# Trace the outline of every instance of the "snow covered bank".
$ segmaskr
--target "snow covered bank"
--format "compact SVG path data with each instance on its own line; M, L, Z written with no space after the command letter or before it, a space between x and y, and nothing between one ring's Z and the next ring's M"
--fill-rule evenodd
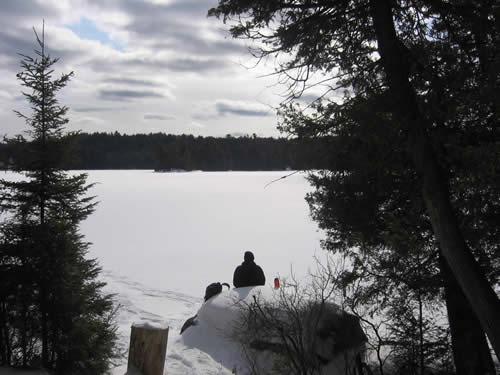
M203 304L203 299L176 292L150 288L125 276L118 275L109 271L104 271L102 277L107 284L106 292L116 294L115 301L121 306L118 316L118 333L120 338L119 347L126 354L128 349L132 325L151 325L155 327L169 327L169 335L165 368L165 374L172 375L224 375L232 373L209 354L205 352L196 346L190 346L185 344L180 334L181 328L186 318L194 315ZM112 375L124 375L127 371L127 357L125 356L122 361L121 365L112 370ZM200 340L200 347L204 341Z
M169 326L169 335L165 368L165 374L172 375L231 375L235 369L238 375L244 375L246 366L245 357L239 345L234 342L230 336L231 328L238 316L240 309L237 302L252 303L254 295L266 300L275 299L276 292L270 287L254 287L226 290L204 303L202 299L171 291L150 288L126 277L105 270L101 276L107 283L106 292L115 294L116 301L121 307L118 316L118 332L120 339L119 345L123 352L127 354L132 325L145 325L157 328ZM331 361L324 374L344 374L341 361ZM0 367L0 375L47 375L42 372L19 372ZM120 365L112 370L112 375L124 375L127 371L127 358L125 355ZM180 330L186 319L197 314L196 325L190 327L180 336ZM334 343L328 338L324 345L327 349L333 347ZM270 359L270 355L264 353L262 360L264 362Z

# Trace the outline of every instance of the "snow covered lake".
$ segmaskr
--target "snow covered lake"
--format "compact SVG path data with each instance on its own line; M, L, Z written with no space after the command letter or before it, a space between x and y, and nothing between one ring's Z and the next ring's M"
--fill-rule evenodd
M90 256L98 258L103 268L118 276L124 276L148 286L202 297L206 285L214 281L231 282L234 268L243 261L243 253L247 250L254 251L256 262L264 269L269 286L276 275L289 275L291 266L298 276L306 275L308 266L313 264L313 255L321 253L319 242L321 234L309 216L309 210L304 198L311 189L303 175L296 174L265 187L267 183L287 174L287 172L219 172L155 173L151 171L136 170L132 171L90 171L88 181L97 183L90 193L100 202L95 212L80 227L86 239L91 242Z

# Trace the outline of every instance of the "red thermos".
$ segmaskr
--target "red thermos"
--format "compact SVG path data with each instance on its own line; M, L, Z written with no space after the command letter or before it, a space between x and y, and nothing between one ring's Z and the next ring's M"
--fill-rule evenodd
M274 279L274 285L275 289L278 289L280 287L279 280L277 277Z

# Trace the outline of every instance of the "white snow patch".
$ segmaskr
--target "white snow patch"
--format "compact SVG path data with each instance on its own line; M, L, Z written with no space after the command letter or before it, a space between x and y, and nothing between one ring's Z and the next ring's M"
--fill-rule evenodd
M132 324L132 327L137 328L141 328L149 330L164 330L169 328L167 323L163 322L162 323L158 322L140 321L142 322L136 322Z

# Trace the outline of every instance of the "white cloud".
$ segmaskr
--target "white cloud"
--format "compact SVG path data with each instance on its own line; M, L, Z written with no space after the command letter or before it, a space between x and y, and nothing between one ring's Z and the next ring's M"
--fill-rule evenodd
M232 39L220 31L225 27L219 20L205 17L209 8L216 5L216 0L51 0L0 1L0 19L4 32L0 34L0 68L4 81L0 95L0 106L6 109L22 89L14 78L19 69L19 56L15 53L31 54L36 45L31 27L35 26L40 33L43 19L45 19L45 37L51 56L61 58L56 67L56 73L74 71L76 75L61 93L60 101L71 108L73 127L81 126L83 131L118 131L127 133L146 132L164 123L163 131L175 133L193 133L219 136L236 132L275 135L275 113L266 103L275 107L279 98L274 94L278 89L268 87L275 83L275 78L256 79L265 69L248 70L239 63L253 61L241 42ZM66 26L80 23L85 18L112 40L124 47L118 50L102 41L83 39ZM9 123L9 129L20 126Z
M264 105L260 103L254 103L241 101L225 100L220 100L215 103L216 110L218 114L222 116L229 115L243 116L258 117L265 117L274 115L274 109L268 106Z

